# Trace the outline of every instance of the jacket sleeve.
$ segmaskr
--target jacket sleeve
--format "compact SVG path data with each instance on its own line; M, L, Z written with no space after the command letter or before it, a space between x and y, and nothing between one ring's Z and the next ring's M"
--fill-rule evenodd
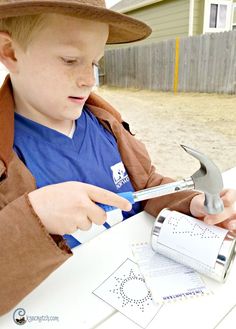
M2 315L10 310L37 286L52 272L68 259L72 254L61 236L52 236L48 233L30 204L28 194L25 194L11 202L0 211L0 315Z
M144 210L155 217L157 216L160 211L164 208L168 208L169 209L178 211L191 216L190 209L190 205L191 201L194 196L199 194L199 192L189 191L181 191L183 192L178 192L163 196L157 198L151 199L143 203ZM157 173L155 167L151 165L150 170L150 174L147 181L147 188L164 184L172 183L174 180L168 177L165 177Z
M128 130L122 127L119 130L120 135L118 139L118 143L123 162L124 162L135 190L140 190L169 183L174 181L172 178L166 177L158 173L153 165L152 165L150 157L144 144L133 136ZM191 215L190 210L190 203L193 197L200 193L195 191L183 191L147 200L143 202L143 209L152 215L156 217L163 208L167 208Z

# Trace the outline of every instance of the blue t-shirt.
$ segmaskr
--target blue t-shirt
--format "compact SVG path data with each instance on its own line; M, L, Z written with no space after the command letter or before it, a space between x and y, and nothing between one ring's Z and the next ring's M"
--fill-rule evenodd
M77 181L95 185L116 193L134 191L131 183L121 159L114 136L100 124L96 118L85 106L80 117L75 123L76 127L72 138L52 129L26 118L15 112L15 126L14 149L17 154L34 176L36 180L36 184L38 188L48 185L69 181ZM125 219L141 211L140 203L135 203L130 212L122 212L124 220ZM104 226L109 227L109 225Z

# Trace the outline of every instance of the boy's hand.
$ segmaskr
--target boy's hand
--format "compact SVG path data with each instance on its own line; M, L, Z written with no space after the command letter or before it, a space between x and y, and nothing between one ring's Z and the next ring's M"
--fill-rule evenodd
M47 186L40 188L29 193L29 199L36 213L39 217L49 233L63 235L73 233L78 229L87 230L91 227L92 222L99 225L103 224L106 220L106 212L94 202L97 202L117 207L125 211L131 210L132 206L127 200L107 190L91 185L83 183L71 181Z
M190 208L191 214L195 217L203 219L207 224L219 224L223 227L231 231L236 232L236 190L230 189L224 189L220 195L222 200L224 204L224 210L220 214L212 215L207 214L204 208L204 194L199 194L193 198L190 204Z

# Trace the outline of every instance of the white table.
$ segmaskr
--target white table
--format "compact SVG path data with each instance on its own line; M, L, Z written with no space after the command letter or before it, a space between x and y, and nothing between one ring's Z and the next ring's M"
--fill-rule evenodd
M106 231L90 241L79 247L74 249L74 256L57 270L36 289L14 308L24 308L28 316L39 316L46 315L59 317L59 321L43 322L34 321L24 323L23 328L30 328L85 329L89 328L110 329L122 328L129 329L136 329L140 327L91 293L96 288L128 258L133 259L130 244L149 240L154 218L143 212ZM221 285L209 279L203 278L208 286L214 291L214 295L187 300L164 305L154 319L147 328L152 329L156 328L161 329L171 328L192 329L213 329L236 303L236 261L226 283ZM226 329L236 328L236 308L217 326L217 329ZM12 320L14 310L0 318L0 328L9 329L18 327ZM236 187L236 167L223 174L226 187Z

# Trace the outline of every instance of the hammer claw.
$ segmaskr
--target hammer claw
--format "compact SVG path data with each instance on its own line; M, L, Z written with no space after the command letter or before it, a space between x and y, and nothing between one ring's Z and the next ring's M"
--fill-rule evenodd
M188 153L200 161L200 167L191 177L194 183L194 189L205 192L205 205L206 209L209 214L216 214L221 212L224 208L223 203L220 197L220 193L223 188L223 182L222 175L219 169L207 156L202 153L184 145L180 146Z

